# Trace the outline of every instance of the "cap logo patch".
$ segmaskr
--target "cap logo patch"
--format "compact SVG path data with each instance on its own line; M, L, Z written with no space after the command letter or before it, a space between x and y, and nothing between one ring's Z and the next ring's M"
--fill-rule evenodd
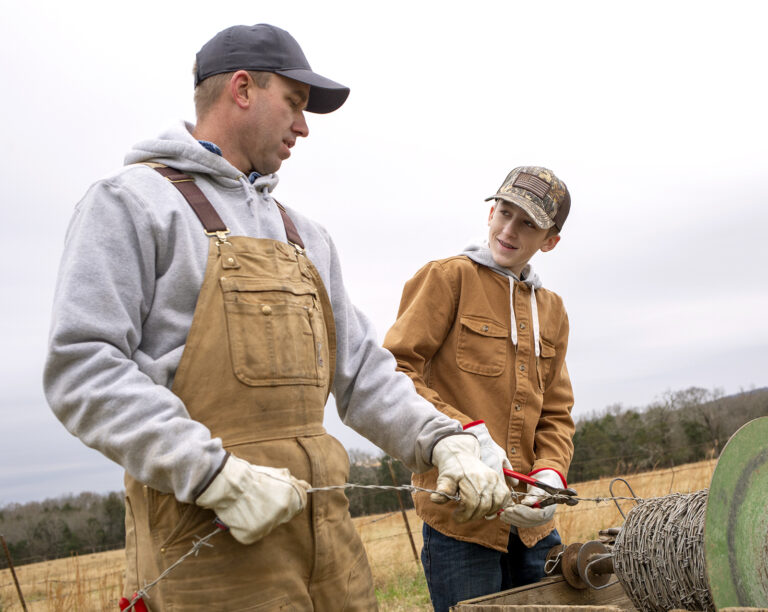
M515 179L512 186L525 190L533 194L539 198L543 199L547 194L551 188L550 184L534 175L526 173L520 173Z

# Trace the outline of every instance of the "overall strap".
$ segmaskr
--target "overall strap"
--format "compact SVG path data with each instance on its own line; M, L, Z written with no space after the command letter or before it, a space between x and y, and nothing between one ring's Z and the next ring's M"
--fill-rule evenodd
M192 208L201 222L207 234L211 235L220 232L230 232L210 202L196 184L193 178L171 167L158 164L151 164L153 168L173 184L183 196Z
M208 199L196 184L194 178L180 171L166 165L154 163L146 163L172 183L180 192L192 208L201 222L207 235L216 235L220 232L229 233L228 229ZM303 242L293 222L282 205L276 201L280 212L288 240L292 245L304 248Z

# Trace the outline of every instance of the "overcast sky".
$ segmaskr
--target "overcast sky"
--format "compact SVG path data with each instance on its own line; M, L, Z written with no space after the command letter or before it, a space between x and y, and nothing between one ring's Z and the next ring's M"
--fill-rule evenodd
M154 136L178 119L194 120L191 69L196 50L218 31L232 24L274 23L295 35L315 70L352 88L348 101L336 114L308 116L310 138L299 142L281 170L276 197L326 225L337 242L350 295L375 323L380 339L394 320L403 283L428 260L457 254L470 240L486 236L487 202L510 169L519 165L548 165L568 184L574 202L558 248L531 261L546 286L563 296L572 325L568 361L576 397L574 414L584 416L614 403L643 407L666 391L696 386L732 392L768 384L767 178L768 162L765 7L761 2L410 2L93 2L7 2L0 25L0 59L3 77L2 216L4 227L0 428L0 506L88 490L102 492L122 489L122 470L69 435L45 404L41 382L53 291L66 226L76 203L91 183L121 165L125 152L137 141ZM330 406L326 425L347 447L376 452L375 447L341 424Z

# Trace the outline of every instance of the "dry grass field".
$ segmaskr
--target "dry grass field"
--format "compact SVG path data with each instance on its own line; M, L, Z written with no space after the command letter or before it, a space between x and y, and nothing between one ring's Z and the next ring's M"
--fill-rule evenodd
M17 567L17 573L29 612L100 612L118 609L117 604L123 585L123 551L114 551ZM382 612L427 612L431 609L420 565L415 559L401 513L363 517L355 520L368 554ZM716 462L713 460L625 477L638 497L654 497L676 492L690 492L708 488ZM573 507L562 506L557 509L556 522L564 543L582 542L595 539L600 529L622 525L623 519L613 501L597 503L584 501ZM13 612L22 610L9 569L0 572L0 612ZM570 485L584 498L608 497L610 478ZM416 550L421 549L421 522L411 510L407 515ZM624 484L616 483L614 489L615 496L631 496ZM634 502L620 502L626 514ZM194 557L184 562L194 563Z

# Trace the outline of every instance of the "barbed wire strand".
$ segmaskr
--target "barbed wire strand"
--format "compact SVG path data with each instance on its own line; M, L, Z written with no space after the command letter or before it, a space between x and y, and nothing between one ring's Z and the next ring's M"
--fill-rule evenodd
M215 530L203 537L196 540L190 550L182 556L155 579L137 591L123 612L133 609L136 603L144 597L150 600L149 591L179 565L192 555L196 556L203 546L214 547L207 542L218 533L226 530L217 526ZM346 483L341 485L332 485L324 487L315 487L307 489L307 493L314 493L341 489L356 488L375 490L396 490L412 492L421 492L441 495L453 501L462 501L458 494L452 495L445 492L418 487L414 485L366 485L351 483ZM586 498L547 493L539 494L522 493L512 490L511 495L516 504L521 497L529 495L540 500L554 498L557 503L563 503L567 500L586 501L598 503L617 500L630 500L638 503L659 498L643 498L614 496Z

